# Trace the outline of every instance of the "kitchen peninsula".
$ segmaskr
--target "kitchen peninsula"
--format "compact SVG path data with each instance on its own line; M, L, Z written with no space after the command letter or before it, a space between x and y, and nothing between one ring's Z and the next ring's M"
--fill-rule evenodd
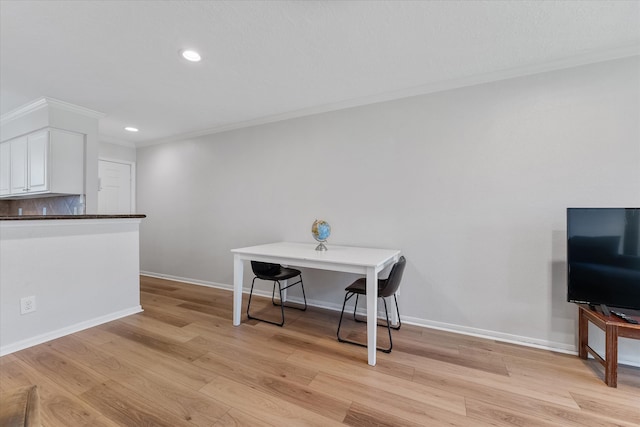
M139 288L139 226L145 215L49 215L45 216L0 216L0 355L7 354L84 329L142 311Z

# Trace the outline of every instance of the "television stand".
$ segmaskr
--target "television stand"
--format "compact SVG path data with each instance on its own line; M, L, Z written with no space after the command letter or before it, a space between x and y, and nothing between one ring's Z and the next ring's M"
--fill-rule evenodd
M628 323L614 316L606 316L592 309L586 304L578 304L579 310L579 357L583 359L587 359L589 353L605 368L605 375L604 382L610 387L617 387L618 338L622 337L636 339L640 339L640 325ZM588 322L590 321L605 332L605 357L603 358L588 345Z

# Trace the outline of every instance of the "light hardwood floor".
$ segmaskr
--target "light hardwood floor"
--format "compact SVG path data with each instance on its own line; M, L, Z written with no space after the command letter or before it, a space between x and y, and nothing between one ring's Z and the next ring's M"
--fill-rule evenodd
M43 420L46 426L335 426L640 426L640 369L620 366L617 390L604 385L602 368L594 361L584 362L577 357L406 325L394 333L394 348L391 354L379 353L377 367L366 365L366 349L337 342L335 336L339 313L311 308L307 311L286 310L287 321L283 328L256 321L245 321L238 328L231 325L232 292L146 277L141 278L141 299L145 312L77 333L0 358L0 390L35 384L40 388ZM364 325L348 321L345 333L363 340ZM258 299L257 310L274 312L269 300ZM380 328L381 345L386 332Z

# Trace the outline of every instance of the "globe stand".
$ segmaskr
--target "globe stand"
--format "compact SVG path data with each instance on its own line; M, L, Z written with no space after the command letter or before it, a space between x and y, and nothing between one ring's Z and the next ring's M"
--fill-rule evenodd
M317 251L327 251L328 249L324 244L325 241L323 241L319 243L315 249Z

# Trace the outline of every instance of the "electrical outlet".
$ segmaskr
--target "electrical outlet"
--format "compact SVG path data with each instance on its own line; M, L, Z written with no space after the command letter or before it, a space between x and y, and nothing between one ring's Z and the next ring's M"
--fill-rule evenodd
M25 297L21 298L20 302L21 310L20 309L21 314L25 314L36 311L36 297L34 296L28 296L30 297Z

